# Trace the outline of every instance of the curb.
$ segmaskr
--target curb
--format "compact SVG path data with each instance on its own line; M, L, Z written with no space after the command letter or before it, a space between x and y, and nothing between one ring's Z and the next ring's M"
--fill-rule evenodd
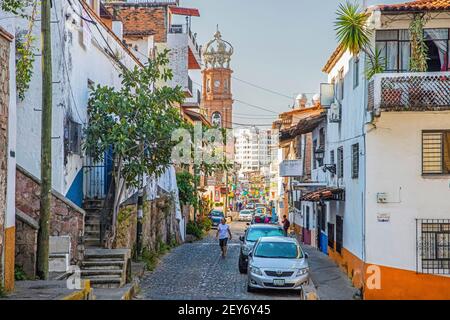
M140 290L139 282L141 282L137 279L134 279L133 282L120 299L121 300L133 300L133 298Z
M83 288L80 290L63 297L62 298L61 300L93 300L94 298L93 293L93 289L92 289L90 284L90 280L84 280L83 283Z

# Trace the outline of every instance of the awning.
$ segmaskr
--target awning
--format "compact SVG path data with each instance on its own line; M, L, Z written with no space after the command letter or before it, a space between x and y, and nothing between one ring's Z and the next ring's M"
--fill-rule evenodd
M327 201L331 200L340 201L344 201L345 199L345 190L341 188L328 187L326 188L318 189L318 190L311 192L304 194L301 199L303 201L314 201L312 202Z
M200 17L200 14L198 9L192 8L174 7L169 7L171 13L176 15L191 16Z

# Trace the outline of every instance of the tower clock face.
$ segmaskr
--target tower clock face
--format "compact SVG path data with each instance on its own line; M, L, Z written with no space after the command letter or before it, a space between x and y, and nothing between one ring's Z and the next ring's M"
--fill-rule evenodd
M219 88L220 84L220 81L218 80L217 79L214 83L215 88Z

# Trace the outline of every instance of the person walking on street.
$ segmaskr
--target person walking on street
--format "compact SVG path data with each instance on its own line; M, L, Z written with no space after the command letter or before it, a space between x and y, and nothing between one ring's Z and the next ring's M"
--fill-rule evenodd
M227 253L227 245L228 239L231 240L232 236L229 225L226 223L226 219L222 218L217 230L216 236L216 240L217 238L219 239L219 243L221 250L222 254L222 258L225 258Z
M286 237L288 235L288 231L290 227L290 221L288 220L286 215L283 215L282 223L283 227L283 229Z

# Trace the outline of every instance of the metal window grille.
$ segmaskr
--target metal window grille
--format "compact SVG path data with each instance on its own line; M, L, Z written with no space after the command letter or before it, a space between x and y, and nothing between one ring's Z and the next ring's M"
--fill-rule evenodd
M450 173L450 131L430 131L422 133L422 174L446 174Z
M343 151L343 147L339 147L337 150L337 162L338 176L339 178L343 178L344 172L344 166L343 161L344 163Z
M359 86L359 78L360 62L359 57L355 57L354 59L353 68L353 88L355 88Z
M450 274L450 219L416 219L416 231L417 235L416 246L416 271L419 273L434 274Z
M330 223L327 224L328 228L328 246L332 249L334 250L334 224Z
M70 119L68 119L67 122L65 133L65 137L67 149L68 152L75 154L81 155L81 144L82 128L81 124L77 123Z
M352 178L354 179L358 178L359 174L359 144L353 144L352 147Z
M341 252L343 245L343 221L342 217L338 216L336 216L336 252L341 253Z

